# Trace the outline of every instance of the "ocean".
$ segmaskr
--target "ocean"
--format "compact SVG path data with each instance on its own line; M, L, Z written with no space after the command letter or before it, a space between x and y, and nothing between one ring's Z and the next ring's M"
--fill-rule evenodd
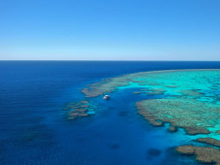
M201 165L193 157L181 155L174 150L179 145L193 143L194 136L186 135L184 131L180 129L177 133L170 133L167 129L168 125L161 127L155 127L149 124L143 117L138 114L135 106L135 102L152 97L159 98L163 96L130 95L136 89L124 89L116 91L110 95L112 99L107 101L100 98L86 98L81 91L86 85L101 81L103 79L120 76L126 74L148 71L182 69L220 69L220 62L182 62L130 61L0 61L0 164L7 165L97 165L173 165L186 165L190 164L195 165ZM77 102L86 99L90 99L96 107L95 114L88 117L72 120L67 120L66 113L63 109L69 102Z

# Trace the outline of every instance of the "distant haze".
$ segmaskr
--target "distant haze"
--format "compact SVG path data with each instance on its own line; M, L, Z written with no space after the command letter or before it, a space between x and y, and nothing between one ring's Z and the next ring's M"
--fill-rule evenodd
M20 1L16 0L6 0L1 2L0 9L0 60L166 60L177 61L181 60L188 61L220 61L220 0L24 0Z

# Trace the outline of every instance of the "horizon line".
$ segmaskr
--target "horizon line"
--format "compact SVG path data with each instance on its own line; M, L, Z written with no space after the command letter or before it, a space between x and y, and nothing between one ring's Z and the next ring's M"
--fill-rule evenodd
M146 61L145 62L149 61L150 63L150 61L155 62L220 62L220 59L219 61L217 60L218 61L214 60L216 61L212 60L197 60L199 61L195 60L64 60L60 59L56 60L55 58L55 60L51 59L46 60L44 59L36 59L38 60L30 59L16 59L10 60L12 59L1 60L0 58L0 61L101 61L99 62L104 61L115 61L115 62L119 61L130 62L134 61L138 62L142 62Z

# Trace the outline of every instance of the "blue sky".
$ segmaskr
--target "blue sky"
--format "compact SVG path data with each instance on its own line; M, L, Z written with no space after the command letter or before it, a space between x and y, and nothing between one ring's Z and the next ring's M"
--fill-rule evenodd
M0 0L0 60L199 60L220 61L220 0L19 0Z

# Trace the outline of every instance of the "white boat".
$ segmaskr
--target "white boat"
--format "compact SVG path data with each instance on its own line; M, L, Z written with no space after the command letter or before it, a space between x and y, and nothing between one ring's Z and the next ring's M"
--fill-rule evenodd
M109 99L110 97L110 95L106 95L102 98L105 99Z

